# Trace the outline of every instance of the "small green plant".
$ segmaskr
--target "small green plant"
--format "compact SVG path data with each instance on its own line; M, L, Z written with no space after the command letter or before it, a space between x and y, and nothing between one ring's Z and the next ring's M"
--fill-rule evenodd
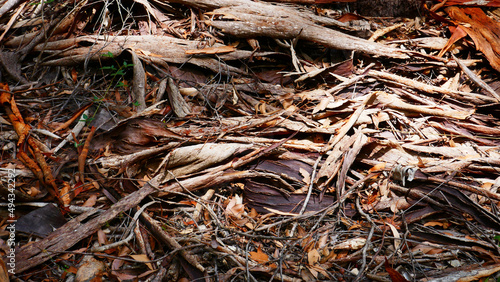
M33 2L28 5L34 5L32 6L43 4L49 4L55 1L56 0L45 0L47 1L39 2Z
M115 63L109 66L102 66L100 69L103 71L109 71L109 74L112 78L109 89L112 85L115 88L126 87L126 85L123 81L123 77L125 76L128 69L132 68L135 65L125 62L124 60L122 64L119 64L119 63L112 52L109 51L106 53L101 54L102 57L112 58Z
M84 114L82 114L82 117L80 121L83 122L87 123L87 124L93 121L94 119L94 117L89 117L88 115Z
M96 96L95 94L93 97L93 102L96 103L100 103L105 100L104 99L104 98Z
M103 57L105 57L114 58L114 54L112 52L108 51L108 52L101 55Z

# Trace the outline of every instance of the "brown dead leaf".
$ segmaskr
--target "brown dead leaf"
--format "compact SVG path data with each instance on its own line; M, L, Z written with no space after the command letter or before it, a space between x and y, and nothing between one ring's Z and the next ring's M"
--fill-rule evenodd
M384 169L386 165L386 163L384 162L380 162L382 163L379 163L369 169L368 172L371 173L376 171L380 171Z
M106 245L108 242L107 237L105 233L102 229L100 229L97 231L98 241L100 245Z
M96 204L97 200L97 195L94 194L92 195L86 200L82 206L85 207L92 207Z
M250 258L255 261L262 264L268 262L269 260L269 259L268 255L263 252L260 247L258 247L257 252L249 252Z
M253 208L250 210L249 217L253 219L257 219L258 215L259 215L257 211L256 212L255 208Z
M242 202L243 200L240 196L236 195L230 200L225 210L226 215L237 219L241 219L243 214L245 213L244 208L244 206Z
M385 264L384 262L385 270L388 272L392 282L409 282L407 279L394 269L391 267L386 257L385 259Z
M312 249L312 250L308 252L308 261L309 265L313 265L317 263L320 259L321 255L319 253L317 249Z
M438 249L434 247L429 245L429 243L422 243L424 244L419 244L416 246L412 248L412 252L421 252L425 254L437 254L443 252L443 250L442 249Z
M450 50L457 41L463 38L467 35L467 32L460 26L455 27L457 28L450 28L451 31L452 29L452 35L448 41L446 45L440 52L437 56L442 57L446 52Z
M450 226L449 222L434 221L431 221L424 223L424 226L430 226L434 227L435 226L439 226L445 229L446 229Z
M149 262L150 260L146 254L139 254L135 255L129 255L135 260L141 262L146 262L145 264L147 265L149 269L153 270L154 269L151 263Z
M102 275L105 269L105 265L100 261L93 258L90 258L89 260L83 263L77 271L76 274L75 281L79 282L88 281L101 281L100 278Z

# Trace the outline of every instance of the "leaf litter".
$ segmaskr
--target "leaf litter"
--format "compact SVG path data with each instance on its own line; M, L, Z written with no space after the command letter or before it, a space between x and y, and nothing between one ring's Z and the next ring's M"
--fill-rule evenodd
M2 214L1 254L6 264L11 247L16 253L15 270L3 263L1 276L15 280L138 281L481 281L499 280L500 267L500 179L498 68L499 9L496 1L469 6L467 1L427 1L416 18L366 17L347 12L349 3L290 4L246 1L105 1L20 3L8 0L0 14L1 43L0 58L1 74L2 180L15 168L15 189L2 185L2 205L10 208ZM14 241L9 241L8 225L14 220L19 224Z

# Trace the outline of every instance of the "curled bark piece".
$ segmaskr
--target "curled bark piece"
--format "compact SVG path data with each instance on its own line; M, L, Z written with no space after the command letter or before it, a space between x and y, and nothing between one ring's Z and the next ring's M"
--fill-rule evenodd
M430 85L414 80L404 77L393 74L388 73L374 70L370 70L367 75L383 80L387 80L394 83L414 88L424 92L433 94L438 93L452 97L456 99L464 100L469 101L473 103L480 104L490 103L498 102L493 98L485 95L452 90L441 87Z
M167 92L170 103L172 108L174 112L177 116L182 118L188 115L191 111L190 107L189 106L184 99L179 91L178 87L175 84L172 78L168 78Z
M452 118L461 119L465 119L474 113L474 109L468 112L464 111L448 110L432 108L428 108L427 106L419 106L410 104L403 101L394 95L392 95L382 91L376 91L377 99L379 102L392 109L417 113L434 116L448 117Z
M132 57L133 65L133 83L132 92L134 96L137 103L137 112L142 112L146 107L145 94L146 96L146 76L144 68L141 61L136 53L132 51L129 51Z

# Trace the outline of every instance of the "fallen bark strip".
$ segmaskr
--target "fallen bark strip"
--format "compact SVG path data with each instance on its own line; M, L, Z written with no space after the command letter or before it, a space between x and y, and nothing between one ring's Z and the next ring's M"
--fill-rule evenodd
M486 189L465 184L454 181L450 181L436 177L428 177L428 180L431 181L444 184L445 183L449 185L453 188L459 191L463 190L482 196L484 196L497 201L500 201L500 194L491 191Z
M327 146L325 146L324 152L331 150L347 133L354 125L363 111L365 110L365 108L373 103L375 98L377 98L378 93L377 92L373 92L373 93L366 97L362 104L361 104L342 127L336 132L336 136L329 142Z
M212 57L202 56L195 56L187 54L186 51L200 49L200 42L198 41L180 39L163 36L143 35L145 36L116 36L112 37L100 36L83 36L75 38L55 41L37 45L34 50L50 55L54 54L54 58L50 58L42 63L44 65L65 65L69 66L89 60L94 61L104 60L103 55L111 54L115 57L119 56L126 49L130 50L137 54L140 59L146 60L155 63L170 63L183 64L187 62L216 72L239 73L244 73L243 71L235 67L225 64L224 61L237 60L247 58L251 56L265 56L276 53L272 52L261 52L253 53L252 51L238 50L225 54L219 54L217 59ZM16 42L6 42L5 46L17 47ZM213 47L220 47L225 45L217 43Z
M493 265L481 266L471 266L471 268L462 270L456 270L451 273L449 273L445 276L441 276L435 280L444 281L473 281L480 280L480 278L488 277L500 271L500 263L497 263Z
M43 239L34 243L23 246L17 252L16 258L17 262L16 266L16 270L20 273L51 259L52 255L70 248L81 240L89 236L95 232L102 226L123 212L128 210L136 206L147 196L156 191L158 182L161 175L154 178L145 185L139 190L125 197L115 204L109 209L98 216L82 224L82 222L86 220L96 212L93 211L85 213L72 220Z
M289 7L276 5L260 2L255 2L248 0L240 0L236 1L226 0L213 1L205 0L174 0L174 2L205 9L217 9L209 14L215 15L229 15L237 21L210 20L206 23L220 29L227 33L241 37L251 37L266 36L274 38L289 39L297 38L319 43L331 48L345 50L359 51L368 54L379 56L401 59L407 59L409 57L404 50L394 48L378 43L352 36L343 33L320 25L325 23L317 16L313 16L309 13Z
M387 80L390 82L410 87L427 93L434 94L438 93L440 94L447 95L453 98L462 100L466 100L470 102L480 104L491 103L495 103L498 101L496 99L485 95L480 94L457 91L452 90L436 86L430 85L407 78L400 76L384 72L374 70L370 70L367 75L377 78Z
M451 53L452 56L462 70L474 83L482 88L495 98L499 103L500 101L500 96L493 90L491 86L490 86L486 83L477 75L473 72L463 63L458 59Z
M468 112L464 111L460 111L448 109L448 110L437 108L430 108L426 106L419 106L407 103L395 96L382 91L377 91L377 100L388 107L394 109L401 111L411 112L433 116L449 117L462 120L467 118L474 113L474 109Z
M436 189L434 185L420 185L417 187L409 188L403 187L393 183L389 183L389 187L391 190L400 192L415 200L422 201L430 205L435 209L440 209L456 216L462 214L467 213L484 226L490 228L497 230L500 230L500 221L496 216L473 201L459 190L454 187L451 187L445 184L441 185Z
M461 131L448 124L444 124L441 122L429 121L429 125L446 133L452 135L463 137L471 140L483 145L490 146L497 146L498 143L487 138L489 136L477 137L478 135L472 133ZM476 125L469 123L459 123L454 123L466 129L471 128L479 128L474 126ZM495 128L490 128L489 132L494 132ZM496 134L490 133L485 133L485 135L494 135Z
M162 188L159 187L159 181L163 176L161 173L147 183L139 190L123 198L115 204L109 209L98 216L82 224L86 220L95 213L94 211L85 213L72 220L60 228L53 232L47 237L35 243L23 246L17 253L16 259L18 262L16 265L16 271L22 272L38 265L50 259L52 255L67 250L80 241L94 233L107 222L113 219L121 213L126 211L136 206L146 197L160 190L159 196L165 196L174 192L193 191L237 180L262 176L273 177L273 174L248 171L216 171L196 177L192 177L167 185ZM181 255L186 254L185 260L189 261L193 261L191 257L187 256L187 252L181 252Z

